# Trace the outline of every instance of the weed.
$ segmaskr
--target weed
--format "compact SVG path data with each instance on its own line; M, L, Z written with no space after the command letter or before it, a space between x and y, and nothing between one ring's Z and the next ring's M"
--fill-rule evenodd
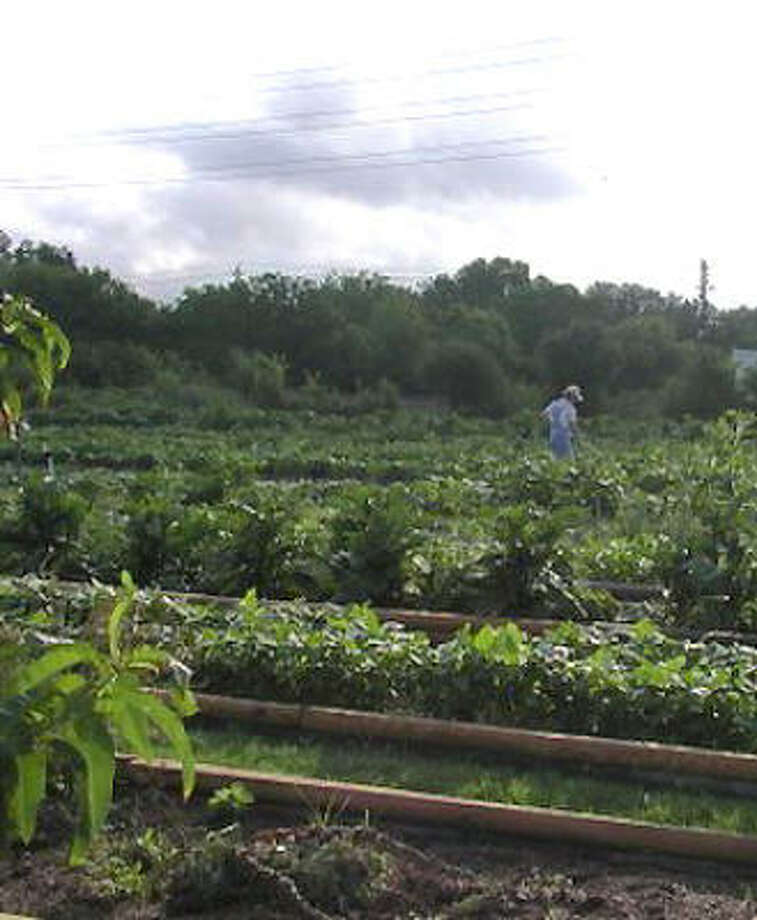
M208 806L215 819L223 821L233 820L252 805L255 800L252 791L246 786L240 782L235 782L215 790L208 799Z

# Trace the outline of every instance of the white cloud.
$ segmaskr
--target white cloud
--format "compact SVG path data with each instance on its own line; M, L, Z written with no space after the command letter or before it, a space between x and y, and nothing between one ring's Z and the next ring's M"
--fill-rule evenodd
M604 2L471 3L451 7L429 2L249 4L217 0L212 7L140 0L119 6L74 0L67 4L17 5L5 15L4 69L11 76L2 101L3 139L0 149L0 226L14 234L72 245L81 260L110 266L157 294L171 294L187 280L227 276L234 265L362 267L404 273L455 269L474 257L501 254L530 261L534 272L582 286L599 279L635 281L692 295L700 256L710 260L719 305L757 304L757 281L749 241L756 194L752 176L757 132L749 113L755 70L751 46L754 28L752 4L725 1L714 11L673 0L622 7ZM99 132L200 122L230 122L225 139L184 143L96 141ZM451 158L446 164L328 170L329 158L406 149L408 159ZM538 157L483 159L506 148L453 146L532 135ZM257 180L231 181L230 164L268 163ZM317 133L313 111L340 111L343 127ZM254 136L245 122L273 114L287 116ZM2 188L4 183L69 186L44 189ZM431 118L458 110L476 114ZM104 185L76 191L71 184Z

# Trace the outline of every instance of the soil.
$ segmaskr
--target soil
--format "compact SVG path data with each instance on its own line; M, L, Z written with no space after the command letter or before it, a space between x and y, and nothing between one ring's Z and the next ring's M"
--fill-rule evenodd
M66 866L66 843L72 815L61 800L45 805L36 837L29 849L18 847L0 862L0 910L47 920L159 920L170 917L203 920L325 920L332 918L395 920L432 920L515 918L526 920L637 920L757 920L757 867L736 866L638 853L605 851L415 826L332 823L328 814L305 814L258 805L218 812L199 799L184 807L173 792L120 785L107 829L83 867Z

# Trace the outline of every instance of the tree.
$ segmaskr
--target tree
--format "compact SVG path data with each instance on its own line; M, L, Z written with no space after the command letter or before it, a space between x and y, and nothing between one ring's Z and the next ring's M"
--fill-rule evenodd
M675 416L691 415L701 418L714 418L738 403L739 398L736 391L734 367L727 356L713 346L696 343L687 343L685 363L679 374L670 381L666 395L666 411Z
M543 339L549 335L563 329L571 323L581 319L588 319L594 315L589 303L573 285L562 285L554 284L543 278L537 278L532 285L512 293L504 303L505 316L515 341L526 355L533 355ZM531 363L531 376L536 376L537 368Z
M611 336L605 325L599 322L581 320L557 329L543 340L541 348L544 379L555 389L570 383L578 382L593 394L592 401L594 405L597 394L608 391L616 359Z
M178 687L169 706L139 685L143 676L173 665L170 654L148 645L124 648L121 641L122 623L134 600L135 586L124 572L121 592L107 621L108 653L101 652L91 643L82 641L50 645L37 656L20 642L0 641L0 836L28 843L34 834L38 809L45 796L49 767L59 765L61 748L74 758L73 783L78 801L78 819L69 856L72 865L83 861L88 847L104 824L112 801L116 738L147 760L155 756L151 733L156 729L169 743L182 761L185 798L190 794L194 780L194 758L180 718L197 710L187 688Z
M658 290L637 284L629 283L618 284L610 282L595 282L586 291L586 297L595 304L595 308L602 311L608 319L614 322L643 315L662 314L681 309L682 300L674 295L663 296Z
M445 396L453 407L495 414L502 412L506 407L507 396L506 389L507 382L503 370L491 352L474 343L449 341L442 344L431 354L425 369L425 381L431 391Z
M613 391L648 389L659 388L682 366L685 348L676 341L672 324L665 315L641 314L624 320L613 327L612 335L615 357L611 383Z
M478 259L462 267L455 276L459 299L464 303L472 306L489 307L513 294L527 289L529 285L529 266L525 263L501 257L496 257L488 262L484 259Z
M65 329L77 342L99 340L133 341L154 346L161 333L167 338L162 321L164 317L153 303L141 297L104 269L79 267L72 253L67 249L44 243L35 244L26 241L0 255L0 289L43 305L49 317Z

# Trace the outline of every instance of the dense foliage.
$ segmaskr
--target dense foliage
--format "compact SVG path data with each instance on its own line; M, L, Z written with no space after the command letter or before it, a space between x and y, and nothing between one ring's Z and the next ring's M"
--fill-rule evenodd
M608 596L586 591L585 579L657 582L668 592L647 614L670 626L751 630L756 626L757 472L751 415L734 413L711 425L619 426L606 419L587 420L578 463L557 464L546 455L535 419L515 418L507 424L446 413L393 410L352 418L277 410L249 410L224 431L203 426L193 414L167 403L141 416L138 402L120 408L111 398L110 409L82 400L36 417L22 444L8 447L5 487L0 490L0 542L7 574L39 573L112 582L127 568L143 586L240 595L252 586L264 597L371 601L376 604L515 615L613 619L626 614Z
M750 647L682 642L667 637L648 621L640 621L628 632L602 633L594 628L567 624L542 637L529 639L513 624L498 628L465 629L449 642L433 647L424 636L384 626L366 609L306 616L279 611L276 617L249 597L239 613L214 626L201 616L194 618L191 631L179 627L172 637L195 670L196 686L210 691L295 702L411 712L434 716L562 731L751 750L757 749L755 682L757 675L757 651Z
M498 628L465 629L443 644L433 645L424 634L407 631L393 623L381 623L368 606L314 608L301 603L262 604L251 591L236 610L184 604L154 595L130 624L130 641L138 644L147 641L179 655L191 668L193 685L197 690L287 702L341 706L570 732L757 751L757 649L745 645L672 639L648 620L610 629L566 623L538 638L528 638L513 622ZM49 609L29 616L30 595L7 585L3 600L2 621L17 628L49 629L73 639L87 629L93 594L83 589L77 600L47 597Z
M399 286L380 276L361 274L312 279L272 273L248 277L237 274L227 283L187 289L170 307L140 297L106 270L81 267L67 248L24 241L0 251L0 290L30 297L48 311L77 343L71 369L72 379L87 387L134 386L174 387L183 382L221 384L256 405L332 407L360 400L389 406L400 398L441 400L455 408L500 415L543 402L553 389L575 379L590 393L589 412L611 409L625 415L715 416L729 407L754 403L753 380L736 392L729 349L757 345L757 310L718 312L709 302L662 294L635 284L596 283L584 291L531 274L527 264L506 258L476 259L452 275L436 275L417 290Z
M152 758L155 752L153 734L158 733L182 761L185 797L191 792L194 778L194 760L181 718L196 712L190 692L179 683L169 706L142 688L145 678L153 680L176 661L166 650L143 644L125 648L121 638L124 618L131 607L135 588L125 574L122 595L115 603L104 627L107 653L93 641L43 641L28 632L0 634L0 809L3 843L17 838L27 844L34 834L38 809L47 792L49 777L70 785L78 815L70 853L71 863L80 862L105 822L112 799L117 741L144 757Z

